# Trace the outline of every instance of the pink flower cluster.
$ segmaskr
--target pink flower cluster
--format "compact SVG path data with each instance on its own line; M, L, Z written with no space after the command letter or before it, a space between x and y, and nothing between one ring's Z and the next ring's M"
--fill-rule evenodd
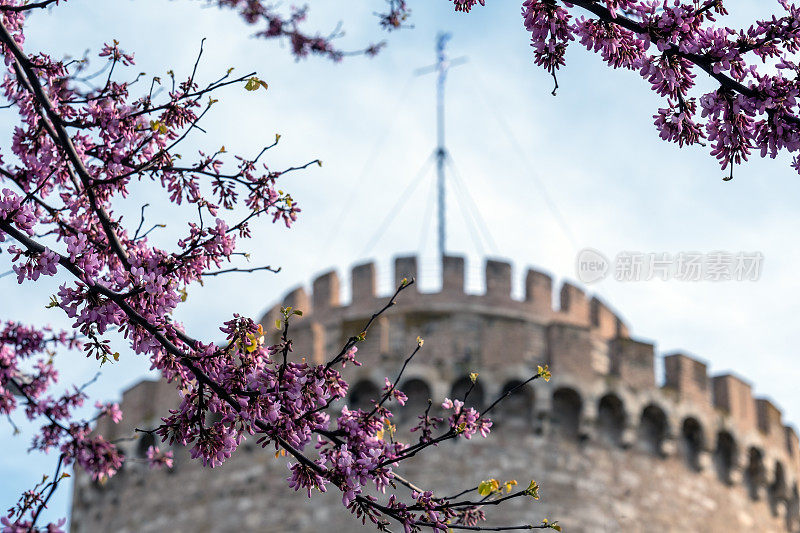
M83 387L65 391L56 397L50 393L58 378L51 353L58 348L70 350L81 346L75 337L63 332L55 332L47 328L37 329L13 322L2 322L0 326L0 414L10 417L16 413L19 401L24 407L24 414L28 420L41 423L40 431L34 436L31 448L45 452L55 449L59 451L59 469L76 462L96 480L108 478L118 471L122 463L122 457L114 446L99 435L91 435L91 424L102 416L109 416L117 423L122 416L117 404L98 405L101 412L91 420L76 419L73 415L74 410L82 406L86 398ZM26 492L2 523L2 532L24 530L29 532L33 524L24 516L34 513L42 502L42 493L62 479L57 476ZM63 522L47 526L46 531L58 531Z
M652 117L661 138L682 146L708 142L710 152L719 162L722 169L730 169L726 181L733 177L733 167L746 161L753 150L774 158L782 151L797 154L800 149L800 110L797 100L800 89L800 68L794 57L800 48L800 9L788 0L778 1L785 14L758 21L748 28L738 29L716 25L717 19L729 14L721 0L692 1L610 0L525 0L522 5L523 26L531 33L535 62L556 77L556 71L565 64L565 54L570 41L577 41L587 49L598 54L610 67L636 70L667 103ZM719 86L715 91L692 95L698 70L713 78ZM456 11L467 11L475 2L456 2ZM792 165L800 173L800 160L796 155Z
M287 14L280 12L275 4L259 0L213 0L219 7L230 8L238 12L247 24L264 26L254 35L264 38L278 38L288 40L291 52L298 60L313 54L340 62L345 56L354 53L344 51L334 46L333 39L342 35L338 31L325 35L311 35L301 29L302 23L307 20L308 6L290 6ZM387 0L388 8L385 13L380 13L381 25L386 29L398 29L409 14L404 0ZM375 55L385 44L380 43L369 46L358 52L371 56Z
M479 412L471 407L464 407L464 402L457 400L452 400L447 397L441 406L446 410L452 410L453 412L449 419L450 427L455 429L467 439L470 439L475 433L479 433L484 438L488 436L492 424L491 420L481 417Z
M172 451L168 451L164 452L160 451L158 447L150 446L146 452L146 456L150 470L151 469L173 468L173 455Z

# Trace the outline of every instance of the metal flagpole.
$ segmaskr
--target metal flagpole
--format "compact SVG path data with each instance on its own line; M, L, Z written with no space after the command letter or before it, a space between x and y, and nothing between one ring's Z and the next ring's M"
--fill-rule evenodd
M436 49L437 55L437 148L436 152L437 164L438 232L438 248L440 260L444 260L446 249L445 191L445 165L447 158L447 152L445 146L444 89L447 72L450 66L445 53L446 42L451 38L451 33L439 33L437 37Z

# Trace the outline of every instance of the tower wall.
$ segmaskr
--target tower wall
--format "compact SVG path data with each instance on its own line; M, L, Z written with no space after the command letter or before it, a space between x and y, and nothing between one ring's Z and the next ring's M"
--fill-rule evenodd
M353 390L380 390L384 376L394 376L421 336L426 345L408 368L400 389L412 379L421 381L427 398L409 397L409 405L419 405L430 398L435 406L459 393L459 385L470 372L478 372L481 395L470 400L484 405L536 371L537 364L549 364L554 376L548 384L539 379L496 417L490 438L444 444L401 467L401 472L422 487L451 493L487 478L515 479L521 484L535 478L542 488L541 502L520 501L490 515L492 526L540 522L542 518L558 519L567 531L800 531L800 498L797 485L800 466L800 444L794 429L783 425L781 412L770 400L753 398L750 385L734 375L708 376L706 363L679 352L664 357L664 384L656 383L654 344L630 337L622 319L605 303L568 282L558 287L559 306L552 307L553 280L546 274L532 270L525 273L523 301L511 298L511 265L491 260L485 267L486 294L465 293L463 258L446 257L440 293L420 293L416 284L401 293L397 304L374 322L358 352L362 367L349 366L343 371ZM84 473L76 471L71 530L75 532L114 531L321 531L361 531L361 525L343 508L336 490L314 495L312 502L287 486L286 460L248 440L218 471L206 471L181 448L175 448L176 464L169 472L152 472L132 461L103 487L92 483ZM319 364L332 356L350 336L360 333L370 316L385 304L388 296L376 294L376 266L366 263L352 269L352 302L342 306L337 272L328 272L313 281L311 294L298 287L282 300L304 313L293 319L289 335L295 340L294 357L310 357ZM143 382L123 394L123 423L101 428L111 440L132 435L134 428L151 427L179 400L173 386L162 382ZM406 257L395 260L394 281L417 275L417 258ZM275 339L278 305L263 315L264 330ZM121 441L128 457L141 455L139 441ZM413 414L399 410L400 431L406 431ZM763 470L763 476L751 475L753 464Z

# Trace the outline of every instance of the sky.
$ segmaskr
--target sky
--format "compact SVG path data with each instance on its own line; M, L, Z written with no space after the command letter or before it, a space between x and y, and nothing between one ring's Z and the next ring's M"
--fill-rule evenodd
M513 263L515 294L519 295L525 269L531 266L550 272L558 280L574 280L577 253L588 246L611 258L624 251L678 254L691 251L761 252L764 258L758 281L701 282L661 281L622 282L609 278L588 287L622 314L635 337L655 342L658 354L681 350L707 361L712 374L732 371L752 383L756 394L774 399L790 424L800 419L797 315L800 310L798 177L786 158L754 160L737 170L733 181L725 182L716 161L702 148L682 149L659 140L651 119L661 103L636 73L609 70L598 57L572 46L554 98L551 77L534 65L529 41L514 3L491 1L467 15L454 13L446 0L411 1L413 28L385 35L377 25L375 0L334 1L312 0L308 27L327 31L341 21L346 33L337 43L348 50L385 38L389 46L375 58L351 57L339 64L316 58L295 62L284 45L252 38L252 31L233 14L190 0L112 0L99 5L88 0L73 0L29 19L26 49L77 57L115 39L136 55L135 71L164 77L168 69L188 75L205 36L200 79L211 80L232 66L240 73L254 71L270 85L267 92L227 88L191 148L253 154L281 133L281 142L266 158L275 170L318 159L324 163L290 175L282 183L304 210L292 229L262 221L247 248L255 265L281 266L281 272L213 278L193 291L177 315L194 337L214 330L235 312L257 318L289 290L334 267L346 282L351 265L367 260L377 260L382 290L389 291L391 262L395 255L415 253L421 257L421 287L435 290L436 256L432 195L435 174L428 172L382 233L378 231L435 147L435 76L415 76L414 71L435 61L434 42L438 30L452 32L449 55L468 59L451 70L447 83L447 144L461 185L473 200L490 237L478 246L458 207L455 172L447 176L447 250L468 257L468 288L480 291L480 268L486 255ZM0 424L0 498L7 509L54 464L54 456L26 455L31 427L15 417L24 434L12 437L9 424ZM70 323L55 311L43 308L63 278L18 287L14 276L0 277L0 318L65 327ZM120 362L103 367L101 377L89 390L94 399L112 400L148 374L149 362L124 351ZM117 207L134 219L141 203L151 202L148 222L168 224L154 239L167 245L181 215L154 196L152 187L134 187L130 204ZM95 376L97 363L68 353L58 361L63 384L82 383ZM730 24L735 26L771 13L777 2L739 0ZM62 489L53 500L48 516L65 516L71 491ZM6 146L12 120L0 122L0 146ZM1 255L0 274L10 269L8 255Z

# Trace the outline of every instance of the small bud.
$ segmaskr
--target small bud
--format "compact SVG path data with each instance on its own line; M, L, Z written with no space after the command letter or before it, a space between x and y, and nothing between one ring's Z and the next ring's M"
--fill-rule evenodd
M422 347L424 343L424 339L422 339L419 335L416 339L417 345L420 347Z
M469 376L470 379L473 384L476 383L477 379L478 379L479 373L478 373L472 372L474 373L470 373Z
M539 485L535 480L531 480L530 485L526 488L525 493L533 498L533 499L538 500L539 498ZM547 523L546 518L543 523Z
M552 376L550 371L549 370L548 365L544 365L544 367L543 368L540 364L537 368L537 376L543 378L548 383Z

